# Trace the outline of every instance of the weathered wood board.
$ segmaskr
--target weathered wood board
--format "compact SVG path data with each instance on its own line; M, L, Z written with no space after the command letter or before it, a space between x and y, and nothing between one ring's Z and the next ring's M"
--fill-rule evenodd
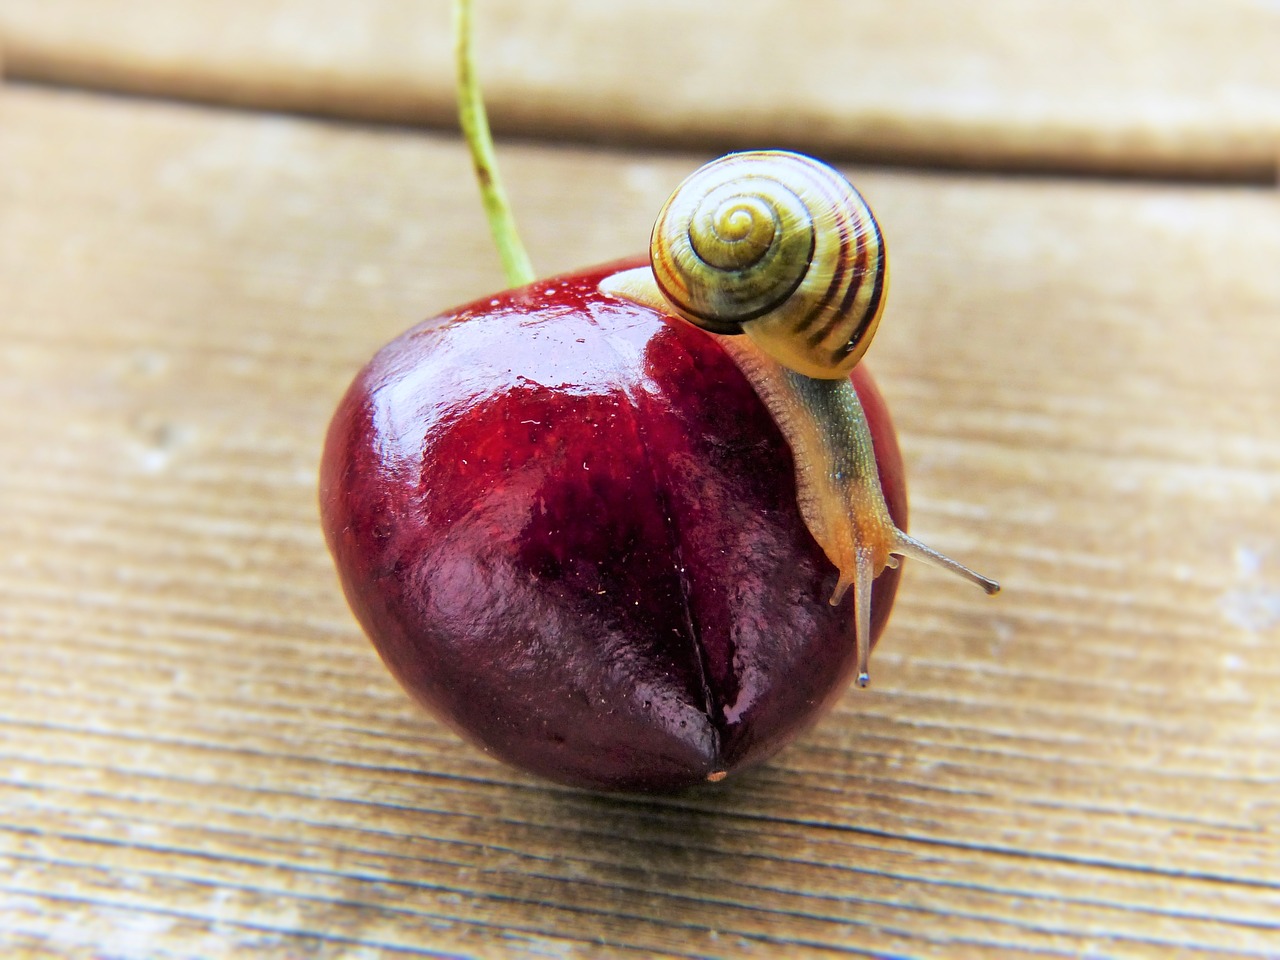
M896 285L871 362L893 407L909 462L916 532L1005 581L995 601L929 570L910 568L869 692L851 690L831 717L772 764L712 789L664 798L605 798L544 785L489 761L416 710L384 671L343 605L316 522L314 469L327 416L352 374L380 342L421 317L501 284L461 147L453 138L11 86L0 101L0 925L5 955L73 956L674 955L1275 955L1280 952L1280 499L1280 201L1272 190L851 171L885 221ZM657 204L699 157L528 146L502 149L510 187L540 268L553 272L638 250Z
M1275 180L1280 152L1280 7L1266 0L991 0L971 5L942 0L809 0L802 4L774 0L634 0L630 2L485 0L477 4L477 53L494 122L501 132L536 138L717 149L787 145L838 157L940 166L1119 171L1162 175ZM267 108L453 127L453 73L448 0L259 0L250 4L213 0L0 0L0 39L12 77Z

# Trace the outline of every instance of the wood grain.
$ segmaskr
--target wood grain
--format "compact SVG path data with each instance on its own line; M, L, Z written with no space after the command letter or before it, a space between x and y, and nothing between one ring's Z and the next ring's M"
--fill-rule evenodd
M773 0L646 0L639 2L485 0L477 4L478 53L493 122L501 132L536 138L716 149L788 144L831 156L929 165L1139 172L1148 174L1275 180L1280 147L1280 7L1264 0L997 0L961 5L945 0L816 1L790 5ZM0 0L0 38L12 77L251 106L454 128L454 110L448 0L260 0L254 3L183 0L161 4L136 0Z
M0 825L0 952L15 956L1035 956L1275 956L1280 953L1280 569L1280 201L1273 190L1027 180L850 170L885 222L896 286L871 359L898 420L912 479L915 532L1004 580L995 601L929 570L911 567L869 691L850 690L832 716L772 764L715 788L663 798L606 798L544 785L489 761L417 711L386 674L345 609L317 527L314 472L326 418L349 379L379 343L426 314L500 285L460 144L444 137L11 86L0 101ZM636 251L663 196L700 157L521 146L502 150L506 176L540 268L551 272Z

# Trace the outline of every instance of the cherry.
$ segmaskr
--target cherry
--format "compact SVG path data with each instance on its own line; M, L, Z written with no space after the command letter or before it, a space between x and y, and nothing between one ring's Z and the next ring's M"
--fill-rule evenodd
M598 789L663 790L715 779L771 756L813 723L847 686L855 666L853 596L829 604L839 574L799 514L792 452L768 411L716 337L643 305L599 292L601 278L639 262L608 265L515 289L424 322L385 346L356 377L333 417L323 454L320 497L323 525L349 604L390 669L410 694L459 733L506 762L562 783ZM905 529L906 497L901 457L887 410L864 365L851 375L869 423L889 513ZM899 569L889 568L873 582L872 637L883 631L898 584Z

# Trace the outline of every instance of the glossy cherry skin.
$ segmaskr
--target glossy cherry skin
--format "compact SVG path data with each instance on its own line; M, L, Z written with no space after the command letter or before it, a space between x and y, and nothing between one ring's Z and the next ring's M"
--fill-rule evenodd
M838 607L828 604L838 573L808 532L797 507L792 454L767 410L715 337L646 307L599 294L599 279L631 261L541 282L466 306L413 328L383 348L353 382L331 422L322 464L320 497L324 528L349 604L391 671L414 697L465 737L511 764L564 783L597 789L660 790L711 780L772 755L812 723L848 685L855 658L852 590ZM901 459L887 410L861 366L852 377L869 419L890 514L905 530L906 500ZM873 634L880 635L893 602L899 571L886 569L873 586Z

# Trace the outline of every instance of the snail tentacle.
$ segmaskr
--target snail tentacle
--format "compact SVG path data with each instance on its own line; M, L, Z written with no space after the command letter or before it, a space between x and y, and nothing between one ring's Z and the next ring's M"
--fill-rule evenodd
M892 552L899 556L916 559L960 576L983 589L989 596L999 592L1001 588L998 582L981 574L945 555L899 530L898 537Z
M857 640L857 682L860 687L867 687L870 681L869 666L870 646L872 585L877 574L875 570L870 550L863 547L857 554L857 567L855 577L855 636Z

